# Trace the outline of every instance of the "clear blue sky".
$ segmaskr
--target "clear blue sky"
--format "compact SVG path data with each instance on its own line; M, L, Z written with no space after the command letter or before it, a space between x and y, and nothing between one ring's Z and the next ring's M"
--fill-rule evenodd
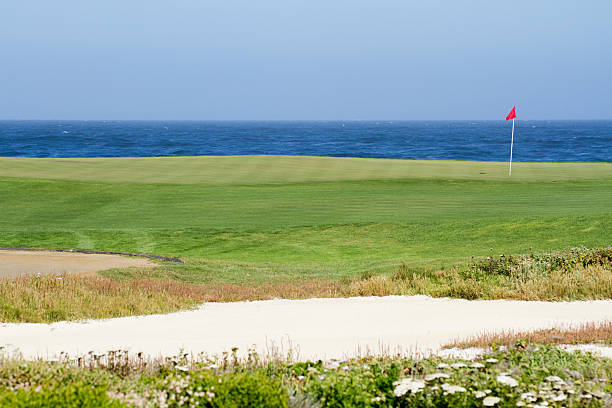
M443 1L427 0L95 0L9 0L0 2L0 119L264 119L503 119L514 103L522 119L575 119L612 118L612 0Z

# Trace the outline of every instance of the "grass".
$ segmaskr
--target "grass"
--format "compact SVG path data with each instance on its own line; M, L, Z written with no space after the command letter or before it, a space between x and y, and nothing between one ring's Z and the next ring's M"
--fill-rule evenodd
M411 179L454 179L507 181L507 163L425 160L379 159L293 156L197 156L193 157L111 158L24 158L10 157L0 158L0 176L23 178L84 181L91 182L112 182L178 184L231 184L235 185L300 183L311 182ZM612 178L612 165L608 163L537 163L515 162L513 166L513 181L550 181Z
M96 276L78 275L46 275L38 277L22 277L10 279L6 278L0 281L0 322L26 322L47 323L65 320L78 320L94 318L103 318L160 313L166 313L195 306L201 303L204 299L198 288L187 284L172 281L130 280L118 280Z
M267 358L251 353L243 360L229 353L218 357L181 355L163 360L150 360L121 351L114 351L104 354L90 353L79 358L70 359L65 356L57 362L25 362L17 358L0 358L0 407L30 406L147 407L286 407L298 408L357 407L468 407L483 406L510 407L522 406L577 407L602 407L611 404L612 360L588 354L568 353L546 345L498 351L474 361L432 357L421 360L388 355L345 360L293 362L289 360Z
M414 269L403 265L389 275L367 273L360 276L340 279L283 279L275 278L257 283L187 283L180 276L173 279L169 277L176 268L168 264L169 271L162 268L133 268L105 272L113 277L79 275L26 277L0 280L0 322L48 322L171 312L193 307L205 302L224 302L281 298L300 299L318 297L334 297L408 295L424 294L436 297L452 297L468 299L509 299L554 301L565 300L612 299L612 273L610 262L612 247L592 250L581 249L551 254L483 259L468 267L443 270ZM246 267L241 271L255 272Z
M596 343L612 345L612 322L603 322L601 323L589 323L583 324L577 327L563 328L557 328L529 331L515 331L493 334L484 334L467 339L459 340L444 346L448 348L494 347L503 346L510 347L518 345L522 347L531 344L577 344Z
M608 164L553 164L519 163L511 180L504 176L504 163L288 157L195 157L190 158L92 159L0 159L0 188L4 196L0 206L0 245L8 246L73 248L143 252L184 257L193 268L189 278L239 283L268 279L272 275L340 278L357 275L364 271L390 271L403 263L410 265L452 266L476 256L485 256L494 253L529 253L582 245L590 247L608 245L612 223L612 167ZM248 263L258 272L247 274L239 272Z
M471 300L480 299L509 299L535 301L558 301L600 299L612 299L612 272L609 268L597 267L590 267L566 273L556 271L545 276L524 280L513 277L493 276L471 276L456 270L442 271L430 274L412 274L400 279L395 279L382 275L376 275L366 279L353 281L349 284L347 292L353 296L415 295L422 294L438 297L462 298Z
M553 275L524 282L503 276L473 276L465 272L473 257L546 252L575 246L598 247L610 245L612 226L612 166L608 163L516 163L512 178L506 177L506 163L269 156L207 157L48 159L0 158L0 246L70 248L136 252L181 257L185 264L162 264L154 270L106 271L103 276L129 284L130 279L186 283L197 299L238 300L245 298L328 296L361 294L414 293L474 298L573 299L610 297L608 266L578 269L573 275ZM404 280L392 277L401 267L411 271ZM168 310L184 306L175 302Z

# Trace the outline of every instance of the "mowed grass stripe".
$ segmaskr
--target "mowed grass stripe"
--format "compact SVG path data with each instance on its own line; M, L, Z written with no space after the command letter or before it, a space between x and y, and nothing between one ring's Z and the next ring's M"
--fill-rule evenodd
M0 229L181 229L188 228L246 230L301 226L350 224L359 223L404 223L428 221L433 222L490 218L509 220L513 217L609 214L612 210L612 180L524 183L518 182L425 180L304 183L292 185L228 186L193 185L161 185L114 183L85 183L79 182L0 179L0 188L2 192Z
M104 182L162 183L177 184L251 184L290 183L357 180L420 179L449 179L519 181L541 181L597 179L612 179L612 163L514 163L512 178L508 178L508 164L498 162L476 162L441 160L414 160L291 156L196 156L190 157L104 158L0 158L0 177L9 177Z

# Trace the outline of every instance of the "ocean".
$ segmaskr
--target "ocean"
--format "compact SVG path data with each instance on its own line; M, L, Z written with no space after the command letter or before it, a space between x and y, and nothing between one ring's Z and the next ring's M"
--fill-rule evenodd
M81 157L217 155L294 155L352 157L507 161L510 152L511 123L504 121L0 121L0 156L39 157ZM557 161L612 162L612 121L540 121L518 120L515 126L513 161Z

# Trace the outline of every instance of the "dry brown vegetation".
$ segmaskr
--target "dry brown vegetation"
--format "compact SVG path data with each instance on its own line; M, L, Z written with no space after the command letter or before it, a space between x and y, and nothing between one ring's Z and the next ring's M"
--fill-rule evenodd
M402 267L392 275L377 275L341 280L322 279L312 280L278 280L257 284L212 283L208 284L197 284L173 281L169 279L139 278L116 279L93 275L34 276L0 280L0 322L49 322L174 312L195 307L205 302L225 302L281 298L298 299L321 297L333 297L411 295L422 294L437 297L449 297L469 299L507 299L555 301L559 300L612 299L612 272L608 266L587 266L568 271L554 271L527 279L514 276L497 275L471 276L455 269L433 272L414 272Z
M202 301L202 296L197 287L182 283L145 280L127 280L123 281L88 275L46 275L38 277L23 277L0 280L0 320L6 322L50 322L64 320L77 320L91 318L104 318L145 314L166 313L195 306Z
M612 299L612 271L608 268L601 266L589 266L577 268L571 271L554 271L542 276L525 279L509 276L474 277L466 276L455 269L430 274L414 273L397 273L393 276L377 275L364 279L351 281L342 291L344 296L397 295L406 295L423 294L435 297L448 297L470 299L504 299L554 301L567 300L600 299Z
M79 275L69 274L22 277L11 279L0 279L0 322L51 322L65 320L79 320L93 318L108 318L124 316L165 313L192 308L204 302L222 302L271 299L278 297L284 298L333 297L338 295L341 287L340 283L329 281L310 281L295 283L277 282L253 286L230 284L198 285L173 281L138 279L119 280L93 275Z
M485 334L473 337L463 340L458 340L444 347L468 348L471 347L489 347L495 345L507 346L509 347L517 344L524 345L531 343L540 344L572 344L599 343L612 344L612 321L600 323L588 323L572 328L556 328L532 331L516 332L506 332L495 334Z

